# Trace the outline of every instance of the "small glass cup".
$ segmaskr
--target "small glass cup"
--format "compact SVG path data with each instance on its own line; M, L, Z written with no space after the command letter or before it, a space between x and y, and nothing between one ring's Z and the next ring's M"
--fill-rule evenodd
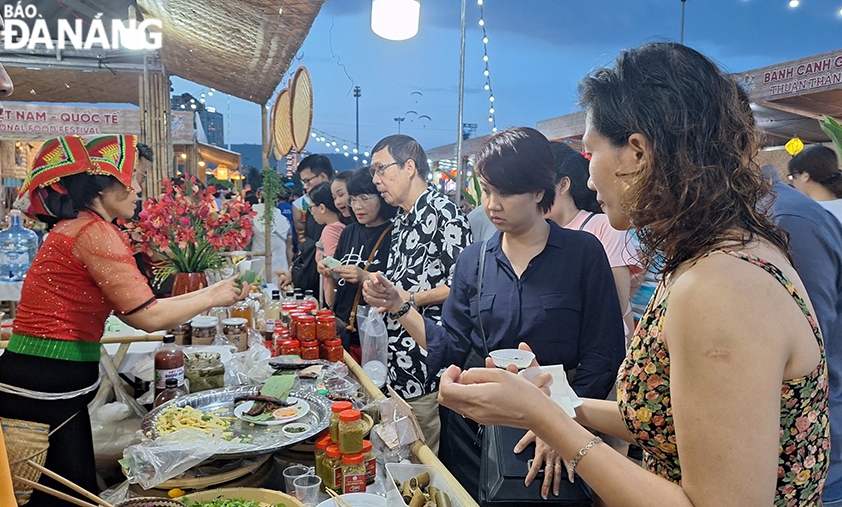
M294 481L295 495L298 501L302 503L307 507L313 507L318 503L320 487L322 482L320 477L313 475L305 475L295 478Z
M314 469L303 465L294 465L286 468L283 472L287 494L291 495L295 495L295 487L293 483L295 479L302 476L313 475L314 473Z

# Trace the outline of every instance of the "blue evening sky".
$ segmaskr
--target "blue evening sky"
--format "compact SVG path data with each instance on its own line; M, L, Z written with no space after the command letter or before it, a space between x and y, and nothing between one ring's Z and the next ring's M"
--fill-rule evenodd
M456 142L457 124L460 0L422 0L419 35L402 43L381 39L370 30L370 2L366 0L330 0L324 4L298 55L312 76L314 89L314 128L337 139L355 140L355 102L351 89L355 84L363 88L360 103L360 145L369 147L384 136L397 132L395 117L406 117L400 129L430 148ZM680 40L681 0L484 0L483 6L488 42L489 68L498 128L521 125L534 126L538 121L577 111L577 82L592 69L609 64L622 49L650 42ZM842 48L842 0L802 0L798 8L790 8L788 0L686 0L685 43L711 57L729 72L740 72ZM464 122L479 124L475 136L490 134L488 93L482 88L485 84L480 10L475 0L468 0ZM230 128L226 122L226 143L261 143L260 106L235 98L216 92L207 102L225 115L230 109ZM174 93L190 92L198 97L202 87L179 78L173 78ZM311 141L306 149L318 153L319 145Z

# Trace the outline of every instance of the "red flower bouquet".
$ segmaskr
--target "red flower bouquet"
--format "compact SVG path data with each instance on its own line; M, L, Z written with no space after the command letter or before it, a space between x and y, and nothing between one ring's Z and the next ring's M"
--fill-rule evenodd
M151 198L146 201L137 221L122 224L143 252L155 252L166 260L156 266L155 281L159 282L174 273L196 273L221 267L225 261L220 252L227 250L242 250L249 242L253 234L251 217L256 214L248 203L236 201L224 204L221 210L216 210L213 186L201 191L194 177L183 185L173 185L170 180L163 180L164 193L156 199Z

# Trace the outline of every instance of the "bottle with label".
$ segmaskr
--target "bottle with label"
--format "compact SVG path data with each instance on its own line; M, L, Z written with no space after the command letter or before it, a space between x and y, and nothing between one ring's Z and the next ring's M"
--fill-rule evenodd
M296 288L294 293L295 297L295 301L297 306L300 307L302 303L304 300L304 294L301 288Z
M184 355L182 349L175 344L175 336L171 334L164 335L163 344L156 352L154 360L155 366L155 393L156 397L166 389L166 380L173 377L177 382L177 386L180 387L184 385Z
M166 381L166 389L156 396L154 403L154 407L157 407L169 401L178 397L187 395L187 393L183 387L179 387L175 378L168 378Z
M11 282L22 281L26 278L26 274L37 252L38 246L38 238L36 233L23 227L21 223L21 212L13 209L10 213L11 226L0 232L0 281L7 281Z
M272 298L267 302L265 312L265 316L266 320L276 320L280 319L281 306L280 295L280 291L276 290L272 290Z

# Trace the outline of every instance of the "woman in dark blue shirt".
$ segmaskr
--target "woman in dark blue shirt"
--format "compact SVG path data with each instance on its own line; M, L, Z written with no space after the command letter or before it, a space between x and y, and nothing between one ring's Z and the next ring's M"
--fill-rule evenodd
M463 250L457 261L450 294L444 305L441 326L425 319L400 298L391 283L380 275L372 275L364 285L364 295L370 304L386 307L421 346L427 348L427 371L438 372L451 364L464 365L472 349L484 356L477 307L489 350L517 348L519 341L529 344L541 364L563 364L566 371L576 370L571 385L579 396L605 398L614 384L624 353L622 317L610 267L600 241L589 233L564 229L544 218L544 213L552 207L557 182L549 143L543 135L531 128L514 128L496 133L480 151L475 169L481 179L482 199L486 214L498 230L486 243L475 243ZM477 278L480 255L485 255L481 297L477 306ZM443 408L442 458L448 465L447 433ZM472 477L457 477L464 485L473 486L477 480L475 472ZM465 455L453 457L464 462Z

